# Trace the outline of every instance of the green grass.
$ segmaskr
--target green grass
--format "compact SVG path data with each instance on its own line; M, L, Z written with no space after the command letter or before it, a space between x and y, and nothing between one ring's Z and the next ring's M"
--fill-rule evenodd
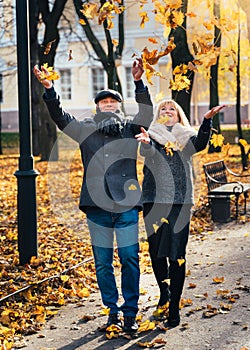
M3 153L4 154L18 153L19 151L19 133L15 132L1 132L1 137ZM221 127L222 130L222 134L225 138L225 143L235 144L235 140L238 135L236 128L232 129L223 129L223 124ZM250 128L243 128L242 130L243 134L243 138L250 144ZM62 148L62 143L64 144L63 140L67 137L65 136L60 133L59 141L60 148L61 146ZM68 143L69 141L68 136L66 140Z
M19 133L15 132L2 132L1 136L2 138L2 146L5 148L15 148L19 146Z
M221 132L225 139L225 143L235 144L235 140L238 136L238 133L236 128L234 129L223 129L223 126L221 126ZM250 128L242 128L243 139L244 138L250 145Z
M17 132L2 132L1 135L1 141L3 154L11 154L18 153L19 151L19 133Z

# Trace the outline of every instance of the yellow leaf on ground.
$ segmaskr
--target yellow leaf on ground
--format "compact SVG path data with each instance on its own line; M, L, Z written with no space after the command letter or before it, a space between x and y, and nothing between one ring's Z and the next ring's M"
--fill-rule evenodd
M217 277L213 278L213 282L219 284L219 283L223 283L224 281L224 277L223 276L221 277Z

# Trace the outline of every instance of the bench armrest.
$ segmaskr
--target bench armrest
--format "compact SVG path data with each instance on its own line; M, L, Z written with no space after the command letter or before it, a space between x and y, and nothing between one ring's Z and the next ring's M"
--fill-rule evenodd
M239 174L234 172L225 165L227 171L232 175L238 177L246 177L250 176L250 174Z
M222 185L229 184L234 184L236 185L235 188L236 189L238 185L241 189L241 192L245 191L244 190L244 186L241 182L237 181L221 181L214 179L210 174L209 175L205 169L206 176L211 180L209 181L211 181L218 184ZM234 190L233 192L235 192Z
M222 184L226 184L229 182L225 181L219 181L213 178L206 170L205 168L204 170L207 177L208 178L215 183Z

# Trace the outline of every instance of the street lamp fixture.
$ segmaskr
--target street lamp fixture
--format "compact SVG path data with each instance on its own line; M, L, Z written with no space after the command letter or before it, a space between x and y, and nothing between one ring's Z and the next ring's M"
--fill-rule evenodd
M15 173L18 185L17 205L18 217L18 241L19 261L22 266L29 263L32 256L37 256L37 224L36 191L36 187L35 183L38 172L33 167L33 158L31 150L31 117L30 84L30 64L29 45L28 0L16 0L16 15L17 37L17 56L18 78L18 95L19 117L19 135L20 147L19 168Z

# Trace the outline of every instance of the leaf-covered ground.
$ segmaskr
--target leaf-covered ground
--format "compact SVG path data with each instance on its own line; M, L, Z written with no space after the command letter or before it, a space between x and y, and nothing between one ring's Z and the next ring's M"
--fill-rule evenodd
M0 156L0 166L1 170L0 193L1 197L0 206L0 241L0 338L1 350L12 349L15 343L24 335L35 333L43 326L46 321L55 315L60 307L70 302L77 302L87 297L97 289L95 274L88 232L84 214L78 210L78 201L83 171L78 150L74 148L60 149L60 160L56 162L42 162L36 161L34 166L40 173L36 180L37 208L38 258L34 257L28 265L20 266L19 262L17 234L17 180L14 174L18 167L18 155L6 155ZM202 165L207 162L223 158L229 166L237 172L241 172L241 167L238 148L236 146L228 148L226 153L207 154L205 150L194 157L195 181L195 200L194 213L191 225L191 234L202 240L205 233L211 230L212 224L206 195L207 189L202 169ZM150 268L142 216L140 217L141 269L144 271ZM138 159L139 178L141 182L143 161ZM243 216L240 221L244 222L245 218ZM115 263L119 265L118 258Z

